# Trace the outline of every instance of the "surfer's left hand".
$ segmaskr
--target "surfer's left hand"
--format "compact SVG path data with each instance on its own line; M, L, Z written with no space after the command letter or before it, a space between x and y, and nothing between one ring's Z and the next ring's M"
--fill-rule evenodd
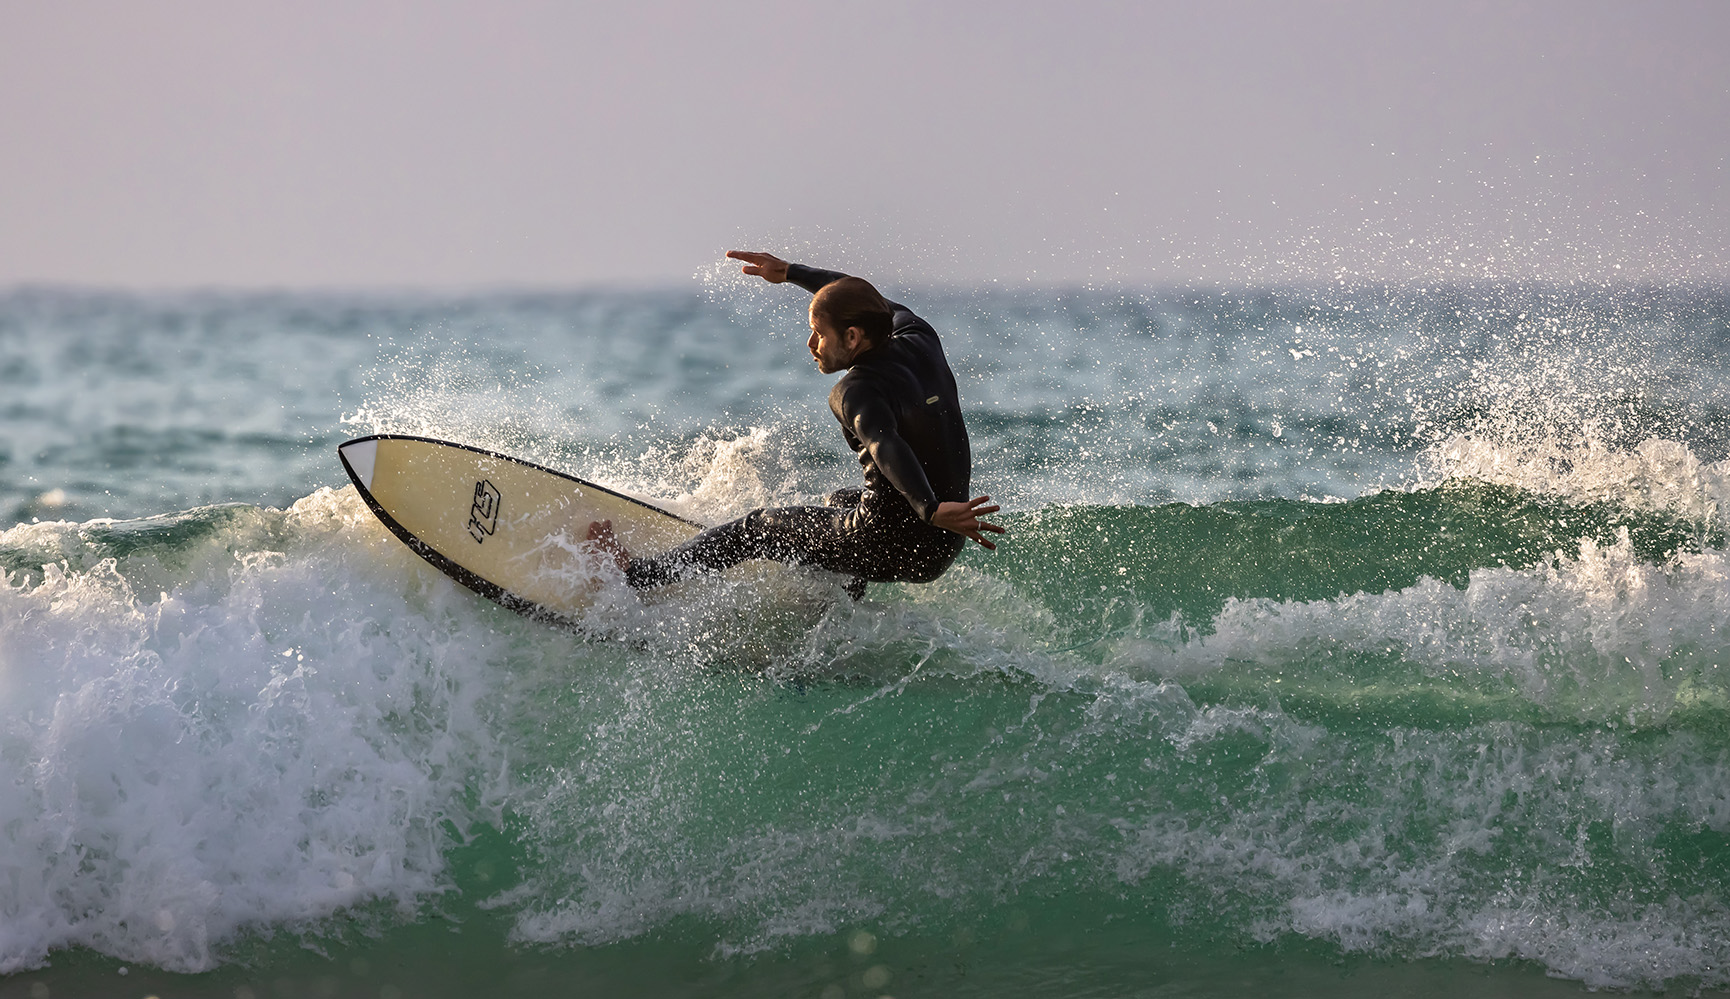
M990 496L979 496L965 503L952 501L939 504L930 521L934 525L970 538L989 550L995 550L995 544L985 538L982 532L1005 534L1005 529L977 518L981 516L999 511L1002 507L990 504Z
M621 573L628 571L629 555L627 550L614 532L610 519L605 519L598 522L593 522L589 525L585 539L601 554L612 558Z
M733 250L726 252L726 257L745 262L746 266L740 268L745 275L760 276L771 283L782 283L787 279L789 263L769 253L749 251Z

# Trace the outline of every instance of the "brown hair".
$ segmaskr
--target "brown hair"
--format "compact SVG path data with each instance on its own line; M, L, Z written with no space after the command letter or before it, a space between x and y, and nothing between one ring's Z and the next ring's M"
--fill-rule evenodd
M811 304L811 311L825 320L840 332L852 327L859 327L873 345L883 342L892 334L892 311L888 303L870 283L862 278L846 276L825 285L815 295Z

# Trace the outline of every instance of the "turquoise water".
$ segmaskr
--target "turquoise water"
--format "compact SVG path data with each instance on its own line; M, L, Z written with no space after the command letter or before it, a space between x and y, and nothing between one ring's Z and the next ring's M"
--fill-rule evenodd
M855 605L830 578L771 572L695 585L675 603L609 593L575 635L523 620L450 583L381 530L344 481L333 448L349 436L393 430L454 438L586 474L703 520L822 495L858 475L821 401L829 383L804 358L799 295L714 274L696 292L430 297L12 292L0 308L0 995L390 995L523 994L869 996L1047 994L1573 994L1588 987L1722 989L1730 978L1730 564L1725 557L1730 297L1715 289L1489 287L1005 293L896 289L944 333L974 434L977 486L1006 502L1001 550L971 549L934 585L876 585Z

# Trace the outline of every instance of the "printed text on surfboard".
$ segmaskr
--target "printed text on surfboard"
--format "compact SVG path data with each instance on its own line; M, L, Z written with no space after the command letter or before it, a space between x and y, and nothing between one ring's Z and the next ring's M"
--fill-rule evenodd
M500 508L501 495L496 487L488 480L476 481L468 525L469 533L477 543L481 543L495 532Z

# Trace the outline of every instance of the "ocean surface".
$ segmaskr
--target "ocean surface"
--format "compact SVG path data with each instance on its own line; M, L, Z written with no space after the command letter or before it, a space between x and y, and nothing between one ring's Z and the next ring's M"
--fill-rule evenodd
M804 293L719 270L672 291L466 294L149 294L45 289L0 291L0 996L875 996L1577 995L1585 988L1716 992L1730 986L1730 291L1720 287L1497 283L1106 290L885 287L943 333L974 441L976 487L1004 503L999 551L971 547L936 584L874 586L854 604L830 576L766 571L697 585L684 603L602 599L578 633L527 621L446 580L381 529L346 482L334 450L350 436L402 431L468 442L571 471L713 523L758 505L807 502L858 479L804 345Z

